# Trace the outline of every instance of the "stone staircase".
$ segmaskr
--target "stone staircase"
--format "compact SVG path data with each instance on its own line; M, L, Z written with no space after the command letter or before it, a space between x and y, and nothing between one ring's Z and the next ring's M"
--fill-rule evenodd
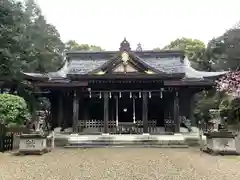
M73 134L69 136L67 145L64 147L69 148L89 148L94 147L92 148L101 147L145 147L166 148L187 148L188 146L185 141L184 136L181 134L167 135L151 135L147 134L131 135L132 134L124 135L111 135L107 134L95 135L83 135Z

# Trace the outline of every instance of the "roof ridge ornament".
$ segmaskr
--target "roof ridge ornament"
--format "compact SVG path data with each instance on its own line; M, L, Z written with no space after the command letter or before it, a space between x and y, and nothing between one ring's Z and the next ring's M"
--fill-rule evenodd
M120 47L120 51L129 51L127 52L131 51L130 44L126 39L125 37L124 40L121 42Z
M140 51L139 52L143 51L141 43L139 42L137 45L136 51Z

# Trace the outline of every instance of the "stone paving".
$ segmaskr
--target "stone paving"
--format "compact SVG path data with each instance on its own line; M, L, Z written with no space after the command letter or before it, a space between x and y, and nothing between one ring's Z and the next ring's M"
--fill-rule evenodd
M223 180L227 179L236 180L240 180L240 173L239 169L240 165L240 158L235 156L211 156L200 152L199 150L191 148L187 149L179 149L135 148L104 148L100 149L96 148L94 149L54 149L54 151L48 154L41 156L14 156L8 153L0 154L0 179L3 180L86 180L128 180L132 179L137 180L190 180Z

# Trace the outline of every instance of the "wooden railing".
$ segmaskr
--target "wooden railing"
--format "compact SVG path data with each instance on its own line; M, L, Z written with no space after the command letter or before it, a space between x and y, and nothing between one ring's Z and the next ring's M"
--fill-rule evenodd
M108 123L109 133L116 134L139 134L143 133L143 121L141 120L136 120L136 122L135 123L131 122L119 122L118 125L118 127L115 120L109 120ZM99 133L104 132L104 122L103 120L99 120L93 119L91 120L79 120L74 130L79 133ZM166 127L157 127L157 120L149 120L148 123L148 132L151 133L157 133L155 134L166 132ZM169 130L169 132L173 130L172 126L168 124Z
M8 151L18 149L19 147L20 139L20 135L24 133L28 133L30 131L25 127L6 127L5 125L1 124L0 125L0 152Z
M164 122L165 132L174 132L175 131L175 127L176 125L174 121L175 120L168 118L170 119L164 119Z

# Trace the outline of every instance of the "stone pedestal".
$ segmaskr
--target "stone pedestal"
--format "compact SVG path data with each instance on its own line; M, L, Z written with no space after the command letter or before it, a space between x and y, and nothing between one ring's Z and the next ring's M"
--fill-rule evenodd
M47 136L42 134L24 134L20 136L19 154L42 154L51 151L54 146L54 136L52 135Z
M238 154L236 147L236 139L235 139L237 135L231 132L209 132L204 134L206 137L206 145L205 149L202 150L204 151L213 154L229 155Z

